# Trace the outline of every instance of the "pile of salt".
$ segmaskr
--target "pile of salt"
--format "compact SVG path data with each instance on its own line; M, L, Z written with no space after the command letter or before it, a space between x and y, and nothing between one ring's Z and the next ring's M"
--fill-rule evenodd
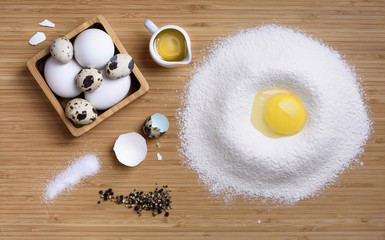
M59 174L52 180L48 183L43 196L44 201L46 202L54 200L55 198L65 190L70 190L76 185L83 179L94 175L98 173L100 168L99 160L96 155L88 154L83 156L82 156L75 160L75 162L68 166L64 171Z

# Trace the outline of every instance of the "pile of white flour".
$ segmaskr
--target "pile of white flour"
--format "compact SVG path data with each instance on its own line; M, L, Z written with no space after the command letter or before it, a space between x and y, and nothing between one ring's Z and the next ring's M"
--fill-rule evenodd
M181 151L187 164L198 173L201 180L216 194L229 193L233 196L241 195L247 198L262 198L292 204L299 200L313 196L331 182L363 152L362 146L366 144L371 132L371 124L358 79L351 67L344 62L338 52L304 34L283 27L269 25L258 28L243 31L218 43L210 50L210 54L196 70L185 90L184 97L178 118L180 127ZM305 128L295 136L273 139L265 136L253 127L250 121L251 108L255 94L261 90L270 88L286 88L298 96L304 105L307 112L307 122Z

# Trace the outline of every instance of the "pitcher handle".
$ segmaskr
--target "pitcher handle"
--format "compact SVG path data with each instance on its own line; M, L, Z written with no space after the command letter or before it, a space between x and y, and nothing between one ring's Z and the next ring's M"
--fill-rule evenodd
M144 21L144 24L147 29L148 29L151 34L154 34L158 28L151 20L148 19Z

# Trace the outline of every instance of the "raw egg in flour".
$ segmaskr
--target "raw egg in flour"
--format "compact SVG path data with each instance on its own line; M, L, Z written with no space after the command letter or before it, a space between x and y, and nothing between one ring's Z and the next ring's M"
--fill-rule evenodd
M260 90L255 96L251 113L251 122L254 127L263 134L268 137L277 138L294 135L300 132L304 127L306 123L306 111L300 99L294 94L287 89L279 88L269 88L271 89Z

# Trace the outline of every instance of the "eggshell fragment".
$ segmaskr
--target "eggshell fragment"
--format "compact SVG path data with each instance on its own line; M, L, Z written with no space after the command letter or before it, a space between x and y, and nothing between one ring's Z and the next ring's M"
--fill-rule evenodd
M146 141L139 133L131 132L133 133L128 133L120 135L116 141L114 145L113 149L118 160L123 164L130 167L134 167L136 166L145 159L147 152L147 148Z
M46 37L44 33L42 32L38 32L32 36L29 41L29 44L32 45L37 45L41 43L46 40Z
M169 126L169 122L167 118L163 115L159 113L156 113L147 118L145 121L143 128L144 133L150 138L157 138L161 136L168 130Z
M55 24L50 21L46 19L38 24L41 26L48 27L53 27L51 28L55 27Z

